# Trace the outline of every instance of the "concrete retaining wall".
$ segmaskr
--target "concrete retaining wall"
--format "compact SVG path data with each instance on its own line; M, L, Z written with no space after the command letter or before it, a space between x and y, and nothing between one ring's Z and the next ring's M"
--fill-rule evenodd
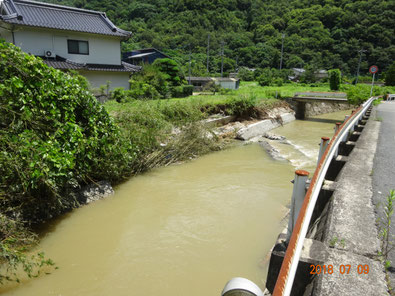
M306 103L305 106L305 116L308 117L312 116L317 115L335 112L343 110L348 110L353 108L353 106L349 104L341 103L335 103L321 102L318 102L314 103Z

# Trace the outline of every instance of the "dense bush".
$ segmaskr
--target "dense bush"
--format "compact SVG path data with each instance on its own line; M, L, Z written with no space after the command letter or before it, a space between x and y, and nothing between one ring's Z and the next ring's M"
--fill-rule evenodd
M117 101L117 102L121 102L126 101L128 93L129 92L125 91L123 87L118 87L111 91L110 94L110 98Z
M352 104L354 104L358 105L369 99L370 95L371 87L370 85L359 84L355 85L342 85L341 90L346 92L348 101ZM381 96L386 95L386 94L395 92L395 88L393 87L386 87L374 86L373 89L372 96Z
M105 110L80 82L82 77L69 75L47 66L38 58L21 52L18 48L1 40L0 45L0 98L0 197L0 208L5 215L13 215L17 212L25 221L36 222L50 218L78 205L72 192L82 184L100 179L117 180L123 175L125 166L130 162L132 154L124 152L132 147L120 142L119 130Z
M272 84L273 80L273 73L271 69L270 68L266 68L259 72L262 74L257 78L259 85L264 86L269 86Z
M339 69L332 69L334 70L329 70L329 75L330 89L335 91L339 90L341 83L341 73Z
M239 78L243 81L253 81L254 79L254 71L252 71L244 67L239 68L238 77Z
M193 88L184 84L186 82L176 62L167 58L165 59L158 59L151 65L144 65L142 71L134 75L130 81L131 86L129 91L125 94L131 99L163 99L168 98L171 96L180 97L184 97L192 94ZM128 101L127 98L122 101Z
M193 94L193 89L194 89L193 85L180 85L182 86L177 86L173 88L172 92L172 96L176 98L180 98L190 96Z

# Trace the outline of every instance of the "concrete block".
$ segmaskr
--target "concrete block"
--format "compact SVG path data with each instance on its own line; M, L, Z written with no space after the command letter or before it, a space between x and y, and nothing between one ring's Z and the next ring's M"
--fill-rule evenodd
M267 120L260 121L249 125L244 128L240 129L237 133L237 138L243 140L248 140L254 137L261 136L266 132L272 129L280 126L280 123L274 120L267 119Z
M204 121L204 124L209 127L214 127L227 124L235 120L236 118L236 116L232 115L227 115L229 116L225 116L217 118L211 118Z
M294 113L283 113L285 114L281 114L282 123L285 124L286 124L295 120L296 119Z

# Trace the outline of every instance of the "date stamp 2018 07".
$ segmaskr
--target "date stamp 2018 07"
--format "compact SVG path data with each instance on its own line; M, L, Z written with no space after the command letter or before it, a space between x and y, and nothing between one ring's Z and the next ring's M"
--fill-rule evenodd
M309 266L311 269L310 274L314 275L315 274L319 275L322 274L332 274L336 273L343 274L350 274L355 268L355 266L353 266L349 264L339 265L339 267L337 268L330 264L328 265L313 265L313 264ZM356 269L357 273L361 275L364 274L368 274L369 272L369 265L361 265L361 264L356 266Z

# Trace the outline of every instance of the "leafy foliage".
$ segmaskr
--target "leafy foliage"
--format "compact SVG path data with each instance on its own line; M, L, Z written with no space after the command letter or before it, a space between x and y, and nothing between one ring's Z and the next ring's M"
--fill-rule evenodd
M130 90L123 94L127 96L119 100L127 101L128 97L132 99L164 99L170 97L173 93L177 96L187 96L190 92L190 88L186 87L185 91L182 84L186 82L175 60L167 59L158 59L151 65L145 65L142 70L142 71L132 77Z
M125 149L132 151L132 144L120 143L119 130L106 111L87 90L84 85L79 84L82 77L68 75L47 66L40 59L22 52L13 45L0 41L0 98L0 197L0 210L7 215L19 213L24 221L38 221L48 219L78 205L73 193L75 189L91 180L117 180L124 174L125 164L129 163L133 155L132 152L126 153Z
M339 69L332 69L334 70L329 70L329 77L330 89L333 90L339 90L341 83L341 73Z
M20 266L29 278L38 276L42 272L45 267L53 266L55 264L49 259L45 259L42 252L30 255L26 255L25 252L28 248L36 243L36 235L28 231L20 221L16 219L12 219L0 213L0 263L6 262L7 264L5 268L0 269L0 285L4 284L7 281L14 281L19 282L20 280L17 271Z
M357 85L342 85L341 90L346 92L347 94L347 99L350 103L351 104L359 105L365 101L370 97L370 93L371 87L370 85L359 84ZM374 86L373 89L372 95L375 96L381 96L395 91L395 88Z
M182 84L185 80L182 74L180 69L175 61L169 58L164 58L162 59L158 59L154 61L153 66L157 68L160 72L167 76L165 76L165 78L171 85L172 86L177 86Z
M393 62L391 66L389 68L385 74L385 85L390 86L395 86L395 62Z
M45 0L51 2L90 9L105 11L110 19L122 28L133 32L134 37L123 44L123 51L140 48L154 47L177 59L186 71L189 58L189 48L192 52L192 75L199 76L206 74L206 49L208 36L210 33L210 48L209 69L210 73L219 73L221 62L221 41L224 41L224 73L234 72L237 67L245 66L251 68L278 68L280 63L282 36L284 32L284 55L283 64L285 68L312 66L316 69L333 69L338 68L345 74L356 74L359 56L358 50L363 49L368 51L362 55L361 74L367 73L370 65L377 64L380 70L385 71L395 59L394 31L395 7L394 1L384 0L363 0L359 1L345 0L324 1L290 0L232 0L228 1L184 0L173 1L167 0L119 0L115 1L83 0Z

